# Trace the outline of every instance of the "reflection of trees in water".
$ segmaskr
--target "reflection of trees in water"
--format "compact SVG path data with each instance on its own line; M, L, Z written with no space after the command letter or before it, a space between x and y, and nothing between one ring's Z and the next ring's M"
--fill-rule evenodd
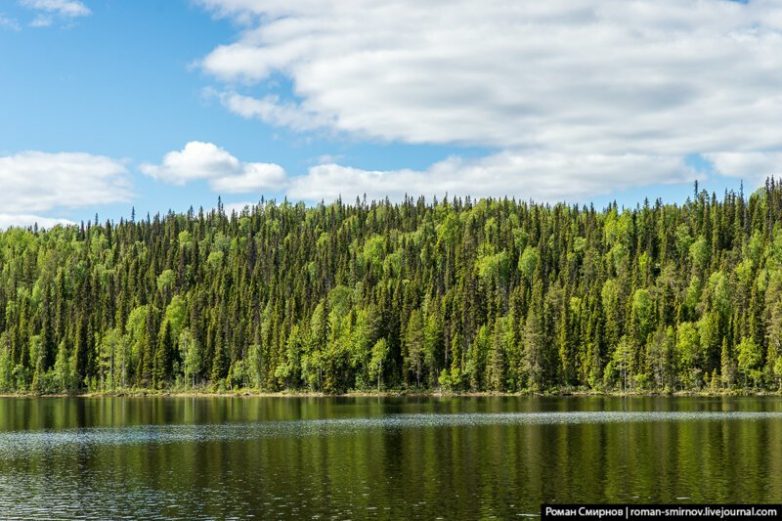
M780 412L780 400L599 398L593 399L510 398L416 399L188 399L0 400L0 440L5 440L0 466L0 509L12 516L35 503L60 508L66 517L77 510L96 515L121 512L141 518L163 513L218 518L254 514L258 518L298 519L336 511L357 518L430 519L442 514L446 519L511 518L522 512L534 512L541 501L608 501L675 502L679 496L692 501L736 501L769 502L782 495L782 448L776 442L782 434L782 420L772 417L731 416L732 411ZM576 423L555 420L588 411L607 411L625 411L628 419L661 409L663 421L611 421ZM13 457L4 456L22 437L41 436L45 429L84 441L47 445L45 450L25 450ZM514 411L551 412L538 423L483 422L479 419ZM203 427L192 424L210 419L216 421Z

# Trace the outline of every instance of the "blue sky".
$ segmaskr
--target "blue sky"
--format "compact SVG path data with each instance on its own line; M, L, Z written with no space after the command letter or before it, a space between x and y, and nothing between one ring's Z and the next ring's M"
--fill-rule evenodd
M117 220L135 206L138 214L214 206L219 194L227 204L257 201L261 196L310 201L367 193L369 197L452 194L605 204L613 199L631 207L646 197L683 201L696 178L709 190L736 188L743 179L749 191L775 170L781 157L782 9L777 1L635 2L572 0L545 3L498 1L477 10L475 2L414 2L231 0L2 0L0 14L0 225L87 219L96 214Z

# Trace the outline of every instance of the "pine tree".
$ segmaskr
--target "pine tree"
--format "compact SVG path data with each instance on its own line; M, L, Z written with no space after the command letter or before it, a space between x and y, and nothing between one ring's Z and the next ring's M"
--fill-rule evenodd
M782 383L782 186L770 180L765 189L750 196L728 192L720 199L701 190L684 205L645 202L634 209L621 209L613 202L604 209L503 200L459 198L427 203L423 198L314 205L264 201L242 213L218 210L156 215L101 224L97 220L45 230L10 228L0 233L0 387L6 391L34 389L39 392L205 384L340 391L353 388L406 387L515 391L570 387L660 390L744 386L778 389Z

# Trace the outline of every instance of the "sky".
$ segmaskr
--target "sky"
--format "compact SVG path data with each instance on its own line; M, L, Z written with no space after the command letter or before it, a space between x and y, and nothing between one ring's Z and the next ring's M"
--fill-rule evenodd
M44 227L94 218L117 220L130 215L215 207L219 196L229 210L265 199L317 202L360 197L400 200L404 195L496 197L601 205L614 201L631 208L646 198L682 202L692 193L695 180L709 191L754 190L770 175L782 175L782 0L484 0L0 0L0 227L37 223Z

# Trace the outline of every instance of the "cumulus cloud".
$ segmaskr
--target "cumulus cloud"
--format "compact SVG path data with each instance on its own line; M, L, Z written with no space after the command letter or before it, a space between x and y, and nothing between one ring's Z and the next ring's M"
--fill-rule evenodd
M405 195L442 196L446 194L463 196L488 197L510 196L545 201L582 200L590 196L646 184L691 181L699 177L699 173L677 156L656 156L640 154L609 155L591 154L518 153L506 151L480 158L467 160L459 157L451 157L420 170L366 170L338 164L329 156L319 158L320 162L301 175L289 177L284 169L277 164L244 162L213 143L191 141L182 150L169 152L158 165L141 164L141 171L151 177L171 184L182 185L195 180L206 180L214 191L221 193L260 193L270 190L278 191L295 200L318 201L331 201L341 197L348 200L358 197L401 199ZM236 203L237 211L248 203ZM562 184L564 177L571 181Z
M91 10L82 2L77 0L20 0L23 6L43 12L69 18L83 17L91 14Z
M39 228L49 229L56 226L61 225L65 226L75 224L74 222L67 219L45 217L41 216L26 214L0 214L0 229L6 229L12 227L20 227L25 228L34 226L37 224Z
M682 179L696 179L697 173L678 158L640 155L608 156L594 154L586 155L542 154L517 154L504 152L475 160L452 158L436 163L425 170L410 170L372 171L347 167L336 164L323 164L312 167L305 176L293 178L287 193L290 198L310 200L333 200L340 196L348 201L366 194L369 199L380 199L386 196L399 200L405 195L442 196L446 194L463 196L492 197L505 196L546 201L578 200L594 195L644 184L678 182ZM561 179L570 179L569 183L563 184Z
M282 187L286 180L285 170L278 165L267 163L246 163L239 160L224 149L212 143L196 141L191 141L181 150L167 153L159 165L144 163L140 168L143 173L153 178L172 184L181 185L194 180L208 180L213 190L226 193L254 192Z
M714 165L715 170L723 175L748 179L757 182L761 181L766 177L772 175L779 178L782 174L782 152L769 153L759 152L724 152L720 153L707 154L705 157Z
M0 207L5 212L16 214L28 214L32 212L43 212L58 208L93 207L97 205L128 201L131 195L127 168L123 163L108 157L83 153L49 153L34 151L28 151L0 157Z
M497 150L500 157L524 157L533 165L543 157L571 158L578 165L586 156L603 158L591 168L567 170L567 174L544 169L508 172L520 183L526 183L538 172L547 172L546 180L565 188L572 183L604 191L617 168L627 164L627 157L650 157L670 166L693 154L742 154L759 168L769 168L770 162L755 161L757 154L779 154L782 150L782 72L782 3L776 0L755 0L745 3L722 0L558 0L543 1L494 0L479 3L469 0L397 1L360 0L198 0L217 16L231 17L243 23L235 41L217 47L200 61L203 69L225 84L221 99L226 107L239 115L298 130L322 128L389 142L482 146ZM627 172L630 184L690 179L688 169L652 168L661 178ZM268 95L267 82L281 76L291 81L293 98Z
M286 182L286 174L283 168L276 164L262 163L249 163L244 165L243 171L238 175L233 175L215 178L211 183L212 188L216 191L222 193L240 193L257 192L266 189L280 187Z
M187 143L181 151L173 151L166 154L160 166L146 163L141 166L141 171L151 177L173 184L182 185L191 180L212 178L229 175L235 175L241 172L241 165L240 161L223 149L211 143L192 141Z

